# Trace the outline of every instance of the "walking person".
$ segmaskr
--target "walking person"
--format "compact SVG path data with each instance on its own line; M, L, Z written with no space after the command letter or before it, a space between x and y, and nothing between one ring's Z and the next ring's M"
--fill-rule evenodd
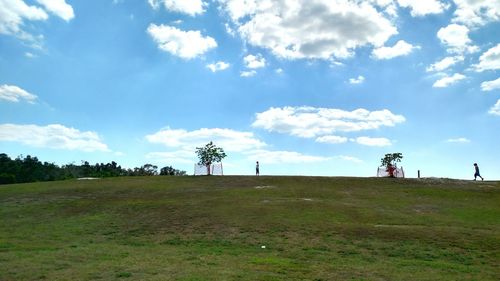
M256 176L259 176L260 174L259 167L259 163L260 162L256 161Z
M474 163L475 172L474 177L474 181L476 181L476 178L479 177L484 181L484 178L480 175L479 168L477 164L478 163Z

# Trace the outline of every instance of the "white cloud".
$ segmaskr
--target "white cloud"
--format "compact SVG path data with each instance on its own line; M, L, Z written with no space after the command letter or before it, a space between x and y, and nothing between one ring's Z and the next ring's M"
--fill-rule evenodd
M455 22L464 24L468 26L479 26L484 25L490 22L500 20L500 1L496 0L454 0L457 7L454 14L455 16L453 20Z
M465 57L458 55L460 56L447 57L433 64L426 68L426 71L429 72L437 71L437 72L445 70L459 62L463 61Z
M220 61L215 63L209 64L207 65L207 69L208 68L213 72L221 71L226 69L230 67L230 64L222 61Z
M303 154L298 152L286 151L278 151L258 150L248 152L248 159L254 161L258 161L263 164L294 164L307 163L328 161L332 157L315 156Z
M145 137L149 142L161 144L173 148L181 148L187 151L194 151L195 148L203 146L209 142L212 141L218 146L227 151L235 151L237 152L261 148L267 145L265 143L259 140L250 132L242 132L229 129L211 128L203 128L198 130L190 131L182 129L175 129L166 128Z
M350 161L356 163L361 163L364 161L360 159L352 156L339 155L339 156L334 157L345 161Z
M476 46L471 44L472 42L468 35L469 31L469 28L463 25L451 24L442 28L438 31L437 36L440 40L442 44L446 45L448 47L447 51L450 53L455 53L459 54L466 53L473 53L479 51L479 48Z
M496 70L500 69L500 44L495 45L497 46L491 48L482 54L479 59L479 64L472 66L477 70L475 71L481 72L487 70Z
M255 76L257 72L255 70L252 70L248 71L241 71L240 74L241 77L250 77Z
M449 4L446 4L438 0L397 0L398 4L402 7L411 9L411 15L414 17L420 17L425 16L429 14L440 14L445 10L449 8Z
M469 139L462 137L458 138L453 138L446 140L446 142L451 143L470 143L471 141Z
M261 54L257 54L256 56L252 55L247 55L249 56L244 57L244 62L246 67L250 69L254 69L261 68L266 66L266 62L265 58L263 58Z
M191 59L201 55L213 48L217 47L216 41L212 38L208 36L205 37L201 35L200 31L184 31L171 26L150 24L147 31L157 44L160 49L170 53L173 55L178 56L184 59Z
M438 80L434 83L432 87L437 88L444 88L449 86L457 82L466 78L467 77L463 75L458 73L456 73L452 76L450 76L446 75L442 78Z
M325 136L317 137L316 142L320 143L337 144L344 143L348 141L348 138L339 136L331 135L329 135Z
M11 35L23 41L33 48L42 48L43 35L35 35L25 30L26 27L31 28L32 26L29 22L36 21L45 21L49 18L47 11L60 17L67 21L71 20L74 16L72 5L67 4L65 0L38 0L36 1L44 7L26 4L26 1L22 0L0 0L0 34Z
M269 49L275 55L281 58L292 59L310 58L327 59L332 57L343 58L352 56L356 48L367 46L382 47L389 37L397 33L397 29L385 15L379 11L369 2L332 0L306 0L284 1L254 0L218 0L222 7L230 17L236 30L245 41L253 46Z
M363 137L357 137L354 141L359 144L367 146L377 146L379 147L390 146L393 144L392 143L389 139L385 138L381 138Z
M149 4L155 9L159 8L162 3L166 9L171 11L188 14L188 15L193 16L204 13L204 9L208 4L201 0L148 0Z
M392 0L368 0L368 1L377 7L381 8L385 13L393 17L397 17L397 10L396 1Z
M373 50L372 54L374 58L379 59L391 59L395 57L408 55L409 54L415 49L419 49L421 47L417 46L414 46L408 43L403 40L399 40L393 47L380 47Z
M282 68L279 68L275 69L275 72L278 74L282 74L283 73L283 69Z
M360 84L364 82L365 78L362 76L360 75L356 78L350 78L349 81L350 84Z
M369 111L365 109L358 109L351 111L347 111L339 109L306 107L285 107L283 108L271 108L264 112L256 113L256 119L252 126L257 128L261 128L271 132L284 133L299 137L310 138L330 134L334 132L349 132L376 129L385 126L391 127L406 120L402 115L395 115L386 109L378 111Z
M498 79L491 81L486 81L481 83L481 87L482 91L491 91L496 89L500 89L500 76Z
M235 30L232 28L230 24L226 23L225 22L225 26L224 24L226 32L233 37L237 37L235 36L237 35Z
M218 0L219 3L223 5L224 8L229 15L230 17L233 21L237 21L241 18L245 17L247 15L253 14L257 11L258 0Z
M185 150L179 150L181 151L165 152L152 152L147 154L145 158L152 159L156 162L158 162L171 165L174 163L180 163L191 164L197 161L197 156L194 150L189 151Z
M497 115L500 116L500 99L498 99L495 105L491 108L489 108L491 109L487 112L493 115Z
M22 100L26 101L30 103L34 103L37 98L37 96L30 93L16 86L10 85L5 85L5 84L0 86L0 100L4 100L12 102L18 102Z
M0 0L0 34L12 35L22 40L33 42L37 41L39 38L30 34L22 29L25 20L32 21L44 21L48 19L48 15L42 8L28 5L23 1L15 0Z
M67 4L65 0L37 0L37 2L41 4L50 12L58 16L66 21L68 21L74 18L74 13L73 9L71 5Z
M53 124L45 126L31 125L1 124L0 127L0 141L19 142L26 145L37 147L71 150L80 150L89 152L96 151L102 151L109 152L107 145L101 142L100 137L94 132L89 131L83 132L73 128L69 128L59 124Z

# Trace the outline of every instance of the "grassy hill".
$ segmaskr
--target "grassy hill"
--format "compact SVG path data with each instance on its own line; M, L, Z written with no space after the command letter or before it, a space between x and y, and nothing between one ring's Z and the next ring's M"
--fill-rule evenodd
M0 280L290 280L498 280L500 257L500 182L472 182L434 179L429 180L358 178L296 177L225 177L138 177L105 179L90 181L64 181L0 186Z

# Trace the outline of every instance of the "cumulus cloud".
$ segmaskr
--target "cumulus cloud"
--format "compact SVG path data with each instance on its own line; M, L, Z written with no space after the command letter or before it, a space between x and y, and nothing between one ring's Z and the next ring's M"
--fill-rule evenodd
M255 70L252 70L248 71L241 71L240 74L241 77L250 77L255 76L257 72Z
M486 81L481 83L481 87L482 91L491 91L496 89L500 89L500 78L498 78L498 79L490 81Z
M248 160L257 161L264 164L282 164L280 163L289 164L294 164L307 163L328 161L328 160L332 159L331 157L317 156L303 154L298 152L288 151L280 151L258 150L247 152L248 156Z
M160 5L164 4L163 5L166 9L171 11L176 12L187 14L191 16L196 16L196 15L204 13L204 9L208 4L201 0L148 0L149 4L155 9L159 9Z
M0 34L11 35L27 43L34 48L41 48L43 39L43 35L35 35L25 30L25 27L30 25L28 23L35 21L44 21L49 18L47 11L60 17L67 21L71 20L74 16L72 7L63 0L38 0L36 1L43 6L28 5L24 0L0 0Z
M499 43L482 54L479 59L479 64L472 66L474 67L476 71L481 72L487 70L496 70L500 69L500 43Z
M36 95L31 94L23 89L13 85L7 85L5 84L0 86L0 100L5 100L11 102L18 102L22 100L26 101L30 103L34 103L36 101L37 97Z
M493 115L497 115L500 116L500 99L498 99L495 105L493 107L492 106L488 112L489 113Z
M348 138L339 136L331 135L329 135L325 136L317 137L316 142L321 143L335 144L346 143L348 140Z
M37 2L44 6L46 10L63 19L66 21L68 21L74 18L74 13L73 9L71 5L67 4L65 0L37 0Z
M453 21L455 22L464 24L468 26L479 26L484 25L490 22L500 20L500 2L497 0L454 0L456 7Z
M256 114L256 119L252 125L254 128L261 128L271 132L283 133L305 138L311 138L323 135L328 135L337 132L349 132L376 129L385 126L391 127L406 120L402 115L396 115L386 109L378 111L369 111L365 109L358 109L351 111L347 111L339 109L306 107L285 107L283 108L271 108L266 111Z
M189 151L187 150L178 150L180 151L164 152L153 152L146 154L146 158L154 160L156 162L158 162L166 164L178 163L191 164L194 162L196 162L197 156L194 150Z
M446 142L451 143L470 143L471 141L469 139L462 137L458 138L451 138L447 140L446 141Z
M426 72L431 72L435 71L437 72L445 70L459 62L463 61L464 57L460 55L459 56L447 57L433 64L426 68Z
M442 28L438 31L437 36L440 40L442 44L446 45L448 47L447 51L450 53L455 53L459 54L468 53L473 53L478 51L479 49L477 46L473 45L471 40L468 35L469 31L469 28L463 25L451 24Z
M217 47L216 41L212 38L208 36L205 37L201 35L200 31L184 31L171 26L150 24L147 31L153 39L158 44L158 48L173 55L186 59L191 59L199 56L207 52L211 49Z
M3 34L16 36L22 40L31 41L35 41L38 39L36 37L25 31L22 28L24 24L25 20L30 21L43 21L49 19L47 14L41 7L31 6L27 5L24 1L14 0L1 0L2 6L0 10L0 33Z
M367 137L363 136L365 137L357 137L354 141L359 144L367 146L377 146L379 147L390 146L393 144L392 143L389 139L385 138L377 138Z
M365 78L362 76L360 75L356 78L350 78L349 81L350 84L360 84L364 82Z
M31 125L0 124L0 141L18 142L30 146L47 148L71 150L80 150L88 152L97 151L102 151L109 152L107 145L103 143L97 133L89 131L83 132L73 128L69 128L59 124L53 124L45 126Z
M213 72L221 71L226 69L230 67L230 64L222 61L220 61L215 63L209 64L207 65L207 69L208 68Z
M373 57L380 60L381 59L391 59L395 57L404 56L410 54L414 49L418 49L421 47L417 46L414 46L408 43L403 40L399 40L393 47L382 47L374 49L372 53Z
M235 29L244 40L251 45L267 49L279 58L294 59L308 58L327 59L332 57L343 58L352 56L356 48L367 46L379 47L384 45L388 38L397 33L397 29L386 16L375 8L372 3L365 1L316 0L277 1L258 0L217 0L229 16Z
M265 58L263 58L261 54L256 54L258 55L249 55L245 57L244 58L244 62L246 67L250 69L254 69L261 68L266 66L266 62Z
M437 88L444 88L456 83L461 80L465 79L467 77L463 75L458 73L456 73L452 76L450 76L446 75L442 78L438 80L434 83L432 87Z
M194 148L203 146L212 141L218 146L222 147L227 151L234 151L238 152L255 149L259 149L267 145L258 139L250 132L242 132L229 129L211 128L203 128L198 130L190 131L182 129L175 129L165 128L157 132L146 136L146 139L151 143L161 144L171 148L181 148L187 151L194 151Z
M370 0L366 1L368 2L382 10L383 10L383 12L392 17L397 17L397 10L396 1L392 0Z
M443 12L449 8L449 4L446 4L438 0L397 0L399 5L404 8L410 8L412 17L420 17L425 16L431 14L439 14Z

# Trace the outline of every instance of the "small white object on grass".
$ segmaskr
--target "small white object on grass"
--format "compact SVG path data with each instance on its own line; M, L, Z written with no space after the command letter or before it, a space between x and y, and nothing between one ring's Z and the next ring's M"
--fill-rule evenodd
M267 247L264 245L262 245L261 248L264 249Z

